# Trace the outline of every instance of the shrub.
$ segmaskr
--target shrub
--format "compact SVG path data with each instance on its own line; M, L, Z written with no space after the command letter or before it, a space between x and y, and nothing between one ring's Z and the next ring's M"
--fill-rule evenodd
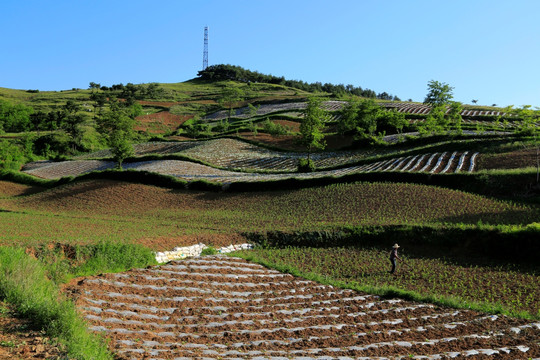
M305 158L301 158L300 160L299 158L298 168L298 172L314 172L316 169L314 161L310 159Z
M271 121L267 118L263 123L263 128L266 133L273 135L284 135L288 134L288 130L283 126L277 123L275 123Z

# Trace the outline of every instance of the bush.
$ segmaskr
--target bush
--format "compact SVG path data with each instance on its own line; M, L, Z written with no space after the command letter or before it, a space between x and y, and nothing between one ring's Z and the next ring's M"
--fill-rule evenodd
M21 147L13 143L6 140L0 141L0 169L7 170L19 170L22 165L27 161L27 157L25 153Z
M314 172L316 169L314 161L310 159L302 158L303 159L299 159L298 168L298 172Z
M266 133L273 135L285 135L289 133L289 131L283 126L279 124L275 123L271 121L267 118L263 123L263 128Z

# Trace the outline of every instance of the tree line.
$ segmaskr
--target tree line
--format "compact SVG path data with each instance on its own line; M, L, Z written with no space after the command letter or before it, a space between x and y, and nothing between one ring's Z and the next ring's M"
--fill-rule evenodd
M398 97L390 94L386 92L378 93L370 89L365 89L348 84L349 85L325 83L323 85L321 82L309 83L299 80L287 80L283 76L279 77L271 75L262 74L258 72L245 69L239 66L219 64L210 66L205 69L198 72L198 77L204 80L213 81L224 81L228 80L249 83L267 83L281 85L290 87L309 92L324 92L329 93L337 97L348 95L353 95L368 98L401 101Z

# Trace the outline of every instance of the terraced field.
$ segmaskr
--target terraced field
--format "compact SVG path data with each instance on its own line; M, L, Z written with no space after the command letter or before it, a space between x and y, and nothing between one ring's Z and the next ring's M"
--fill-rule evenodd
M440 359L467 357L474 359L517 359L536 358L540 356L540 323L462 310L458 310L396 299L385 299L349 290L342 290L285 274L243 260L219 255L172 262L164 266L132 270L125 273L109 274L81 280L68 287L68 291L73 297L94 331L103 333L112 340L111 346L121 359L249 358L254 359L384 359L390 358Z
M394 158L360 165L348 166L335 170L328 170L301 174L295 173L300 158L306 157L305 153L280 152L269 150L233 139L219 139L201 142L153 143L140 144L135 147L137 156L153 153L162 154L180 154L209 163L214 164L217 168L181 160L159 160L134 162L123 164L126 169L144 170L177 177L188 180L205 179L225 183L241 181L257 181L290 178L311 178L331 176L340 176L357 172L394 171L442 173L466 171L470 172L474 171L477 153L469 152L454 152L430 153ZM89 172L114 168L114 162L101 160L74 160L76 161L53 162L45 161L26 164L21 170L29 174L48 179L54 179L66 176L74 176ZM317 167L322 169L357 162L366 157L366 153L342 151L311 154ZM235 169L240 170L290 172L277 174L265 173L251 173L230 171ZM106 156L106 152L94 153L95 157Z

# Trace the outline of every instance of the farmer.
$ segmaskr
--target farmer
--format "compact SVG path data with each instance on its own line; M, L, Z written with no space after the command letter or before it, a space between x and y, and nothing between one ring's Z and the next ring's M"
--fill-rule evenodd
M401 260L398 255L397 252L399 247L400 247L397 243L395 244L394 244L392 249L390 253L390 258L389 258L392 265L392 268L390 272L392 274L394 274L396 267L396 259L397 259Z

